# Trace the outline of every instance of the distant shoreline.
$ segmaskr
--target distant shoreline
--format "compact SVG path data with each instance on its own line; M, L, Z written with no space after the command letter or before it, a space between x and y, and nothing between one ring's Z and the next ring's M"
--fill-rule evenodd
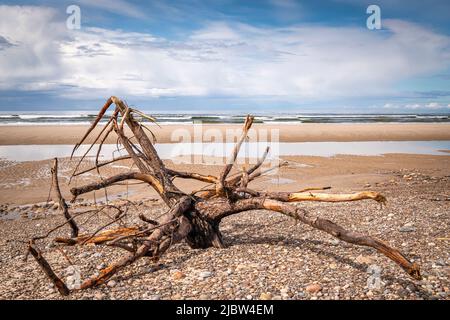
M294 124L321 123L336 123L353 124L376 123L382 124L395 123L450 123L450 113L434 113L424 114L420 113L398 114L367 114L311 113L263 113L254 115L254 123L271 125ZM16 112L0 112L0 126L8 125L12 126L33 125L39 126L46 125L89 125L96 118L97 112L91 112L70 113L58 112L40 112L36 113ZM191 125L195 123L222 125L237 124L244 124L246 113L216 113L156 113L150 112L149 114L155 118L159 125ZM106 119L103 119L101 123L106 123Z
M450 123L405 123L395 124L391 123L349 124L325 124L321 123L292 125L280 124L257 124L252 127L258 132L258 141L270 141L271 133L276 134L278 129L280 142L318 142L333 141L337 142L344 141L419 141L450 140ZM75 144L83 135L87 129L88 125L52 125L28 126L0 126L0 145L26 145L49 144ZM180 131L194 137L194 131L200 127L196 125L165 125L160 127L152 125L152 129L159 143L175 143L180 141ZM241 129L241 124L230 124L224 125L206 124L201 127L203 132L213 130L225 136L228 130L237 130ZM94 130L93 134L84 143L92 143L96 133L100 132L102 126ZM104 143L116 143L116 137L113 133ZM175 131L177 139L171 139Z

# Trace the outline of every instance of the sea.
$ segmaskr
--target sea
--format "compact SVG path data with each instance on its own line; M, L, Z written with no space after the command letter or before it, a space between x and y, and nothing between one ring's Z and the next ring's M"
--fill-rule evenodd
M281 113L272 115L263 114L255 115L254 123L279 124L322 123L441 123L450 122L450 113L446 114L350 114L329 113L327 114L320 113ZM95 112L64 113L58 112L0 112L0 126L10 125L14 126L19 125L88 125L97 117ZM156 119L159 125L190 125L195 123L214 124L238 124L244 122L246 114L225 114L207 113L203 114L159 113L147 113ZM101 122L107 122L106 119Z

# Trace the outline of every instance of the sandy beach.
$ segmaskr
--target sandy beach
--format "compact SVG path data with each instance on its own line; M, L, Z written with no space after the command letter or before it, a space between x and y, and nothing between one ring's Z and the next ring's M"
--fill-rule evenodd
M250 184L252 189L278 191L297 190L313 186L331 186L330 193L345 193L369 190L380 192L388 198L387 206L380 208L379 204L368 200L352 203L301 203L312 214L327 218L349 228L387 240L422 266L423 281L414 281L387 258L370 249L341 242L328 235L275 213L251 211L225 219L221 225L227 249L192 250L184 243L177 244L156 264L140 261L112 278L106 285L72 294L67 299L320 299L448 299L450 292L450 229L450 154L441 155L391 154L376 156L337 155L330 157L304 156L286 156L281 159L289 163L274 174L265 176ZM0 299L62 299L33 260L23 261L26 240L61 223L64 219L55 202L47 202L51 181L51 160L17 162L0 160ZM369 125L315 125L279 126L281 140L292 142L310 141L423 140L450 139L450 126L441 124ZM70 205L70 210L77 212L94 209L106 203L131 210L126 223L136 223L139 212L155 218L168 209L148 185L111 186L106 194L101 191L84 195ZM60 127L0 127L0 144L73 144L86 128L74 126ZM64 255L76 264L82 265L82 278L91 275L119 257L120 252L95 246L83 248L76 246L64 248ZM70 187L83 185L100 179L95 172L73 179L69 187L67 183L77 161L62 158L60 162L59 175L63 196L70 200ZM71 277L58 246L46 239L41 242L47 258L63 278ZM166 167L218 176L222 166L198 164L177 164L165 159ZM121 161L99 171L105 177L131 170L131 161ZM107 211L81 223L83 232L94 231L98 221L107 221L114 210ZM369 266L381 267L381 286L377 289L368 288ZM176 179L176 185L185 193L206 186L202 182ZM163 141L170 142L170 126L154 130ZM56 232L53 236L67 236L68 228ZM92 160L85 160L80 169L92 166Z
M253 128L258 134L258 141L264 141L272 139L271 130L279 130L279 142L305 142L328 141L416 141L439 140L450 140L450 124L440 123L375 124L322 124L300 124L278 125L254 124ZM87 126L47 126L0 126L0 145L54 144L75 144L88 128ZM181 134L189 134L190 138L194 136L195 125L164 125L160 127L153 125L151 127L159 143L179 142ZM227 130L238 131L243 125L230 125L202 125L202 133L208 132L213 133L220 132L225 138ZM117 137L112 133L105 142L110 143L116 143ZM95 133L87 139L85 143L92 143ZM93 131L99 133L102 127L101 126ZM199 125L196 130L200 130Z

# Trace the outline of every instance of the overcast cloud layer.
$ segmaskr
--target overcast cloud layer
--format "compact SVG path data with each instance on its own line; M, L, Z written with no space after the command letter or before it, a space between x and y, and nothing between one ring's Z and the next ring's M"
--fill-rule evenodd
M77 30L67 30L64 16L54 8L38 6L14 6L0 5L0 92L40 92L70 100L87 100L114 94L133 99L155 99L167 97L227 97L247 99L258 99L311 102L374 99L383 110L408 109L448 110L450 106L449 93L439 91L441 99L425 98L419 93L412 93L401 89L401 83L415 78L439 75L450 68L450 37L421 25L398 19L383 19L383 30L372 31L358 26L334 26L294 23L286 27L268 27L225 21L205 22L202 27L190 30L180 39L171 39L144 32L133 32L87 26ZM139 18L140 13L131 6L126 13ZM1 107L6 110L8 101L1 101ZM405 91L409 96L402 102ZM116 6L125 4L121 0Z

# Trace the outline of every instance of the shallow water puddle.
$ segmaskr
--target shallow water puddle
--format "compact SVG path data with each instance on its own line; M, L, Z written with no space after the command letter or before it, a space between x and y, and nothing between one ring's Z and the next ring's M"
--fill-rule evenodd
M316 156L331 157L339 154L348 155L375 156L390 153L425 154L430 155L449 155L450 141L369 141L367 142L309 142L289 143L285 142L279 143L269 142L247 143L242 146L238 159L251 158L256 159L262 156L267 146L271 148L267 159L276 159L281 156ZM154 145L162 159L169 159L176 160L182 163L205 163L205 157L215 158L215 164L219 164L217 158L226 157L231 153L234 146L234 143L167 143ZM34 161L50 159L56 157L69 157L73 149L72 145L9 145L0 147L0 158L12 161ZM118 151L115 143L102 146L101 158L105 160L127 154L122 150ZM81 145L76 155L80 156L87 150L88 145ZM96 155L96 147L88 153L89 158Z
M30 219L33 217L33 213L31 212L23 213L23 214L18 211L12 210L14 211L1 212L0 215L0 221L12 220L16 220L22 217L22 218L26 218Z
M273 184L278 185L291 184L297 182L294 180L286 178L282 178L278 177L279 178L274 178L269 180L270 183Z

